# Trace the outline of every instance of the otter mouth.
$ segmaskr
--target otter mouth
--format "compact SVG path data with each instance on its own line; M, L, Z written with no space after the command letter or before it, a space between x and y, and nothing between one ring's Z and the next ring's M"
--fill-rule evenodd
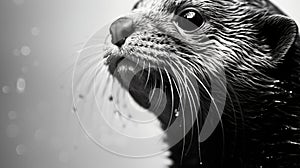
M108 67L110 74L114 77L121 83L122 87L128 91L132 97L139 105L155 114L161 122L164 129L175 120L176 117L175 110L179 108L179 95L175 88L176 86L175 81L170 74L164 70L161 70L157 67L143 67L138 63L124 57L115 57L108 60Z

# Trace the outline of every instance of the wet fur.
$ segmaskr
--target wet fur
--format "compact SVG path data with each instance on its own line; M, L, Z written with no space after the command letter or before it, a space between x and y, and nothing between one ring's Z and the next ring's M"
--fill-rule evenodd
M298 29L294 21L286 16L270 2L265 0L229 0L225 1L215 0L169 0L163 1L159 0L143 0L136 4L132 12L129 16L133 18L137 29L126 41L123 47L119 50L113 47L104 54L106 61L102 66L107 67L111 65L115 57L122 57L130 55L129 59L159 67L170 69L177 73L178 87L171 80L163 82L159 80L162 86L166 84L175 92L182 92L188 96L193 89L184 89L184 74L179 72L191 73L198 77L199 86L210 89L207 74L218 76L219 69L225 68L226 77L227 99L222 121L213 134L208 140L200 144L197 136L208 111L208 107L211 102L210 93L206 91L201 92L202 107L198 114L201 119L181 142L170 149L172 153L171 158L174 163L171 167L200 167L217 168L221 167L244 168L293 168L300 167L300 40L298 34ZM206 21L200 30L191 34L178 31L175 25L170 21L175 12L187 6L193 6L201 11ZM160 121L166 124L174 114L168 112L163 116L159 116ZM140 96L132 89L131 94L138 100ZM163 70L158 70L158 78L162 79ZM140 100L140 104L145 106L146 100ZM108 72L113 73L114 68L110 68Z

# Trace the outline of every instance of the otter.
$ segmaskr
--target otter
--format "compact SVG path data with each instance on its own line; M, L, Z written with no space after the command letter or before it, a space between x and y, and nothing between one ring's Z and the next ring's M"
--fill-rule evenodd
M118 19L111 24L110 29L111 42L100 52L104 53L101 64L97 64L99 72L106 68L104 72L114 80L119 82L124 90L128 91L136 103L156 115L161 124L162 129L167 130L175 121L178 116L188 116L184 120L191 126L181 140L170 148L172 163L171 168L192 168L196 167L215 168L227 167L238 168L300 168L300 40L296 23L277 7L268 0L140 0L134 7L131 13ZM218 111L219 121L213 122L207 122L211 107L224 100L222 112ZM219 87L224 88L226 98L223 100L221 93L215 92L216 97L212 97L213 91L212 83L216 81L220 83ZM212 132L202 141L200 133L206 122L213 127ZM165 94L165 101L161 102L163 96L156 96L153 100L153 89L158 89ZM166 142L171 144L173 132L167 132ZM106 91L109 82L104 82L99 88ZM116 97L108 97L111 102ZM193 122L188 121L194 118L198 118ZM184 110L187 105L190 111Z

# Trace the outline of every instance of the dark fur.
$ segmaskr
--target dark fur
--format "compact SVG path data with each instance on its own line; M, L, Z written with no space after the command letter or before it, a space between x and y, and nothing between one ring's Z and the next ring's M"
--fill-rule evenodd
M180 1L176 4L174 0L158 1L145 0L135 4L134 11L143 8L149 9L151 12L142 13L145 18L135 18L136 24L140 28L137 32L151 28L143 26L143 22L157 23L159 28L152 28L149 32L158 38L164 33L159 31L165 23L168 19L163 17L175 12L186 6L193 6L199 9L207 19L208 26L202 30L209 39L219 43L226 48L223 52L229 52L228 57L221 57L225 63L228 93L222 122L208 140L201 144L201 159L199 158L198 143L198 137L193 135L199 134L199 130L195 129L186 136L185 151L182 159L183 141L171 148L173 164L174 168L202 167L215 168L223 167L240 168L300 168L300 44L298 33L298 29L294 21L284 16L283 12L266 0L230 0L226 1L214 0L202 2L198 1ZM195 47L173 33L174 38L168 37L167 41L177 47L175 51L164 49L183 57L181 53L190 54L189 52L180 50L180 46L189 46L191 51ZM139 42L134 37L142 35L134 34L128 40L133 42L125 44L124 50L128 50L131 44L136 48L133 44ZM205 71L209 71L204 60L199 65L191 59L185 58ZM199 115L204 117L208 109L205 105ZM159 118L164 124L169 118ZM137 99L142 95L131 94ZM204 98L208 95L202 94Z

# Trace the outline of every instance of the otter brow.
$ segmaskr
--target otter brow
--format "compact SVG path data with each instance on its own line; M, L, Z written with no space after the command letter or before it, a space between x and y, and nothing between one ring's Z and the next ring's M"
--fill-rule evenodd
M188 7L192 7L199 8L201 5L201 3L197 2L197 3L193 0L171 0L169 1L164 1L164 3L162 5L162 10L169 11L167 12L171 13L177 12Z

